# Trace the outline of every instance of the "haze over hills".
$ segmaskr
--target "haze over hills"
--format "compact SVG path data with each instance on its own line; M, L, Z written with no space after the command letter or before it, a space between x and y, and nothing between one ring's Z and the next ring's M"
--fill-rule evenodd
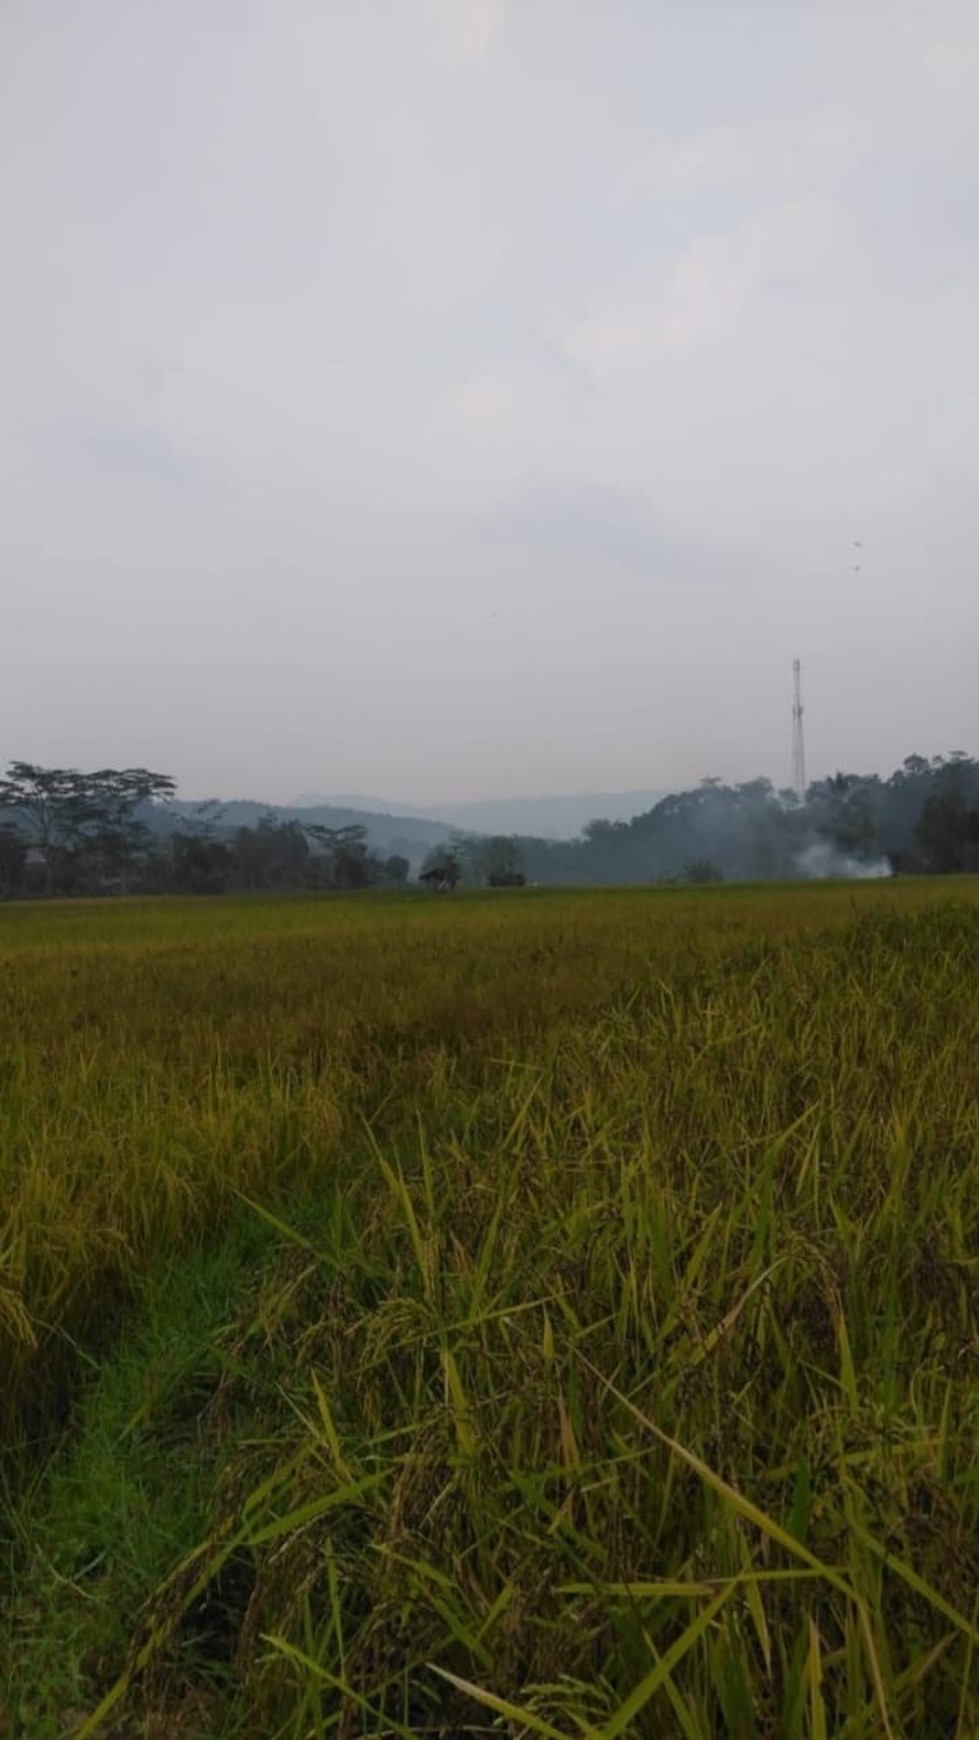
M426 806L418 806L357 794L330 796L303 793L295 798L293 808L304 811L323 806L354 811L362 815L408 818L447 824L450 828L488 834L518 834L556 840L569 840L579 835L588 822L598 818L611 821L627 821L652 809L666 794L662 789L611 793L551 795L529 798L507 798Z
M273 816L278 823L299 820L335 829L355 825L365 827L372 849L385 854L402 854L415 869L430 848L447 842L453 830L449 823L414 814L393 814L388 810L364 808L359 802L344 800L312 800L285 806L244 799L217 802L217 827L219 833L225 834L238 828L254 827L262 817ZM187 801L182 807L191 818L198 805ZM165 816L160 811L157 824L161 826Z
M323 795L312 793L301 794L289 805L266 804L250 799L217 800L216 823L219 834L226 835L238 828L254 827L264 815L274 817L277 822L299 820L336 829L352 825L363 826L375 852L405 855L415 872L431 848L446 844L455 832L489 835L522 835L550 841L573 841L591 820L627 821L652 809L665 794L661 791L636 791L623 793L576 794L477 801L425 808L362 794ZM196 801L185 800L182 807L190 817L199 806ZM151 824L163 826L162 811Z

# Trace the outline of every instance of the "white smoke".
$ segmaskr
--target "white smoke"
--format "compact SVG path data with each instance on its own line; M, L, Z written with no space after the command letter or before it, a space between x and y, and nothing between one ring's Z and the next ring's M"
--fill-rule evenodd
M843 852L825 840L808 845L797 857L796 864L802 876L811 879L849 879L868 880L889 877L892 873L892 866L887 858L868 860L859 859Z

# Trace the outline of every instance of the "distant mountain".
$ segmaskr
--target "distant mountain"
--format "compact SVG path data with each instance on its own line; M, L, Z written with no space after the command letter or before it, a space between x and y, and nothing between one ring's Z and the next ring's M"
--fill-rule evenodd
M360 795L327 798L314 794L303 794L290 805L282 806L241 799L220 801L212 821L218 834L230 835L239 827L254 827L261 817L272 815L278 822L298 821L338 828L355 824L366 828L370 847L383 856L403 855L416 874L429 850L447 843L453 832L530 835L545 840L574 839L591 819L625 821L649 811L664 794L660 792L641 792L506 799L447 805L432 811ZM148 805L142 818L156 831L167 833L181 814L192 823L197 804L191 800L177 801L173 806Z
M452 830L449 824L418 815L400 815L373 811L345 803L335 804L320 800L288 806L280 806L239 799L219 802L215 822L218 834L228 834L240 827L254 827L261 817L272 815L279 823L295 820L336 828L357 824L366 828L371 847L385 856L397 854L406 857L416 870L429 849L447 842ZM153 805L153 815L146 817L151 826L164 830L173 826L173 811L193 819L196 803L188 801L178 802L169 809Z
M325 807L354 811L364 814L431 819L436 812L408 804L400 804L392 800L361 794L336 794L304 793L295 797L289 807L292 810L305 812L311 809Z
M549 839L569 839L578 836L590 820L627 821L652 809L666 794L663 790L613 793L558 795L456 803L422 808L360 795L326 798L312 793L295 798L295 808L303 811L319 805L352 806L359 812L372 814L396 812L400 817L412 817L444 823L457 830L493 834L520 834Z

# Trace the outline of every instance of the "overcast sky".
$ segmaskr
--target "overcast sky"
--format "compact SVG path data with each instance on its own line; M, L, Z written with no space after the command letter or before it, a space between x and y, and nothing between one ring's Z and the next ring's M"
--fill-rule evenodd
M408 801L681 785L706 775L790 777L790 660L803 658L810 773L894 768L909 752L978 751L976 663L979 636L979 15L972 0L182 0L2 0L0 7L0 757L82 765L142 763L176 775L184 792L285 800L298 791L365 792Z

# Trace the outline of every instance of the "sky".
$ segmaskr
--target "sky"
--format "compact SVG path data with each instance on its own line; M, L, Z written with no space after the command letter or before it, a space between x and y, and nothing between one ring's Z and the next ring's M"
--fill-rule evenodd
M4 0L0 15L0 757L83 767L140 764L175 775L183 793L287 802L298 791L375 793L404 803L683 786L705 777L790 779L791 659L803 659L809 774L894 769L908 753L979 752L974 671L979 643L979 6L968 0L312 0Z

